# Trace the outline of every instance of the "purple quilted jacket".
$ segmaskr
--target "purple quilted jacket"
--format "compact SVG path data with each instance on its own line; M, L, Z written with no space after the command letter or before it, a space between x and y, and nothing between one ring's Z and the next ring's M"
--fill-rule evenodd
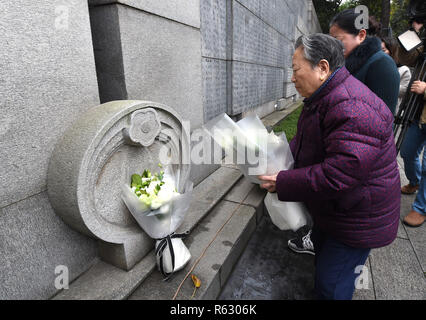
M393 117L386 104L363 84L355 78L344 67L335 73L333 78L310 98L305 100L305 104L298 122L297 134L290 144L295 161L295 166L293 170L279 172L276 184L278 198L283 201L300 201L305 203L314 220L316 226L336 239L352 247L375 248L390 244L396 237L398 227L400 210L400 181L392 127Z

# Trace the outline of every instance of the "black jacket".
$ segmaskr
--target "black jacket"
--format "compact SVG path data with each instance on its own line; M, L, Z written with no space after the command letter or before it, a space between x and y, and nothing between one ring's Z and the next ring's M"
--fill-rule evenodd
M400 79L396 64L392 58L381 50L381 42L379 38L375 37L367 37L359 46L355 48L347 58L345 64L350 73L363 83L380 98L384 101L394 115L398 99Z

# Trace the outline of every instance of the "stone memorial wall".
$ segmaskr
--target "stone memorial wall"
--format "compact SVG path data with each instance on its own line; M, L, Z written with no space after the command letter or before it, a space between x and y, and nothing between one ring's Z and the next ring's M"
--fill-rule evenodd
M295 38L300 34L320 31L311 0L50 0L39 2L7 0L0 2L1 79L0 94L0 161L1 165L0 206L0 299L50 299L60 291L57 283L58 275L66 276L71 283L101 259L127 271L152 248L152 241L134 225L132 218L116 208L109 195L111 186L105 182L112 178L116 183L122 175L115 165L132 156L139 157L128 144L122 144L121 126L125 127L126 117L119 121L116 111L98 110L112 100L134 100L135 109L142 108L137 100L159 102L145 106L164 110L163 106L173 107L170 118L188 121L192 133L210 119L223 112L238 117L251 110L256 110L260 116L272 111L278 100L293 101L296 93L291 82L291 57ZM107 117L90 131L91 136L78 136L80 143L88 145L79 159L72 146L60 148L66 136L94 110ZM192 165L190 179L197 185L218 168L217 164ZM75 198L76 194L67 198L62 190L73 190L78 177L77 190L90 190L87 204ZM107 228L117 229L115 237L98 231L101 219L107 221ZM56 159L61 163L50 170L48 165ZM87 168L87 178L77 170ZM62 192L61 198L56 198L56 192ZM192 146L199 141L187 141ZM115 208L113 215L108 208Z
M1 80L0 93L1 124L0 145L0 164L1 168L0 203L0 299L45 299L51 297L57 290L54 285L57 268L62 265L68 266L70 281L86 270L97 258L96 242L68 227L52 208L47 193L47 176L49 160L56 143L70 124L91 107L99 104L99 99L87 1L75 0L67 1L48 0L44 1L1 1L0 39L0 76Z
M201 0L201 27L202 49L204 120L208 120L226 111L229 115L239 117L248 111L255 111L261 116L273 111L275 103L282 98L286 98L289 104L297 94L291 81L291 58L295 39L302 34L320 32L319 24L311 1L289 0Z

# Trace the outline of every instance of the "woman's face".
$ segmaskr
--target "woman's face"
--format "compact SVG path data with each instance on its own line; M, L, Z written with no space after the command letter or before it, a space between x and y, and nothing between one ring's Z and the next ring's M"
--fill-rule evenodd
M303 53L303 47L298 47L293 56L293 74L291 80L295 85L296 89L302 97L308 98L316 91L327 78L327 70L323 70L318 66L313 68L308 60L304 58Z
M362 28L358 34L359 35L354 36L354 35L347 32L337 26L337 24L334 24L330 29L330 35L335 38L341 41L342 41L344 48L344 57L347 58L352 51L357 47L365 40L366 36L366 31Z
M381 45L382 51L387 54L390 55L390 52L383 41L382 40Z

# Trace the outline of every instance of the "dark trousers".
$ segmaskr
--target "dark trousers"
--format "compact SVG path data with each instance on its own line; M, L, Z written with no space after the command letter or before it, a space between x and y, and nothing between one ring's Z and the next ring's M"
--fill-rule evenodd
M363 266L370 252L370 249L350 247L322 232L317 228L313 228L311 239L314 245L315 255L315 291L318 299L337 300L351 300L355 289L355 284L356 278L360 275L359 270L356 270L357 266Z

